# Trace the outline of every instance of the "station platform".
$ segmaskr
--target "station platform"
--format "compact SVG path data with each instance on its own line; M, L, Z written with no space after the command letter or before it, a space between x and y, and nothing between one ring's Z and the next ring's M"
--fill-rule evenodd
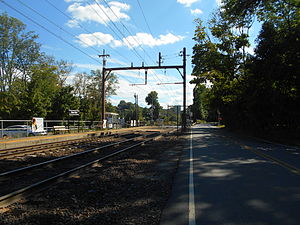
M3 149L7 149L21 147L29 146L34 145L50 143L64 141L72 140L91 137L101 136L105 136L111 134L121 134L126 132L133 131L153 130L153 131L163 129L160 127L147 126L143 127L134 127L130 128L114 129L106 130L94 131L66 134L51 135L41 136L28 137L20 138L0 139L0 150Z

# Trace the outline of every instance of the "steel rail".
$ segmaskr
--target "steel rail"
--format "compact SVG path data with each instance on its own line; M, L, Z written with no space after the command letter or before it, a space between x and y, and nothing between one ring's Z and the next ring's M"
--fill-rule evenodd
M2 151L3 152L16 151L20 149L35 148L40 148L45 146L49 146L58 145L63 143L64 144L75 143L80 142L86 140L97 138L100 138L98 137L88 137L86 138L80 138L71 140L61 141L54 142L48 143L38 144L34 145L30 145L22 147L18 147L6 149L1 149L0 151L0 155Z
M20 173L27 172L33 169L38 168L54 163L73 158L91 153L102 149L107 148L118 145L124 143L129 142L135 139L139 138L140 137L136 137L122 141L114 143L99 147L90 149L88 150L70 155L64 156L50 160L32 165L25 167L20 168L13 170L1 173L0 174L0 179L3 179L8 177L9 176L16 175Z
M20 189L13 192L0 197L0 207L4 207L20 200L21 199L28 197L35 193L43 190L49 187L51 185L64 180L62 179L68 177L77 173L81 170L93 165L99 163L99 162L117 155L135 147L142 145L163 135L158 132L160 135L155 136L157 137L152 137L148 139L135 144L105 156L82 165L77 167L61 173L51 177L35 183L28 186Z
M41 147L51 145L49 146L64 143L66 143L67 144L75 142L74 143L80 142L86 140L99 138L108 137L119 135L119 133L111 134L112 133L108 134L101 133L100 135L96 136L92 136L84 138L78 138L70 140L60 141L53 142L49 143L38 144L34 145L30 145L22 147L17 147L6 149L0 149L0 153L2 152L18 150L19 149L33 148L37 147ZM124 133L125 135L128 134L132 134L130 133Z
M38 150L42 149L46 147L53 147L62 146L84 142L95 139L100 138L98 137L90 137L88 138L76 139L72 140L55 142L51 143L40 144L27 146L14 148L0 150L0 157L6 153L11 153L24 151L31 150Z
M63 143L60 146L58 142L56 145L44 146L40 148L32 148L34 149L27 148L23 150L21 147L19 151L12 151L11 153L9 150L7 154L0 154L0 159L7 159L18 156L25 156L32 153L36 153L48 151L58 149L66 146L75 145L73 144L87 143L87 141L92 141L93 143L98 142L102 142L95 139L95 140L86 139L82 141L67 143Z
M99 142L106 139L102 139L98 140L100 138L106 138L111 137L116 135L107 135L109 136L98 137L94 137L79 139L72 140L70 141L66 141L37 145L23 147L10 149L2 150L3 152L7 152L7 154L1 154L1 151L0 154L0 159L6 159L11 158L15 156L20 156L25 155L36 152L42 152L70 145L72 144L85 143L90 140L94 143ZM128 135L127 133L123 135ZM130 134L134 134L132 133L128 133Z

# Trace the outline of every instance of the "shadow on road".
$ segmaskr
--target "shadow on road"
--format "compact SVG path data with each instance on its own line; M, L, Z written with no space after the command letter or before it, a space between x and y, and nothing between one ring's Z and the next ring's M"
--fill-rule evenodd
M214 225L298 225L300 220L300 181L299 176L273 163L262 158L250 151L244 149L233 140L232 136L228 138L228 134L219 129L208 126L197 127L192 129L193 137L193 169L196 215L197 224ZM187 147L185 157L182 161L181 165L175 185L173 195L174 200L170 200L170 204L179 204L170 208L168 217L168 221L161 224L184 224L183 221L187 221L188 209L189 191L189 147ZM184 217L182 212L186 212Z

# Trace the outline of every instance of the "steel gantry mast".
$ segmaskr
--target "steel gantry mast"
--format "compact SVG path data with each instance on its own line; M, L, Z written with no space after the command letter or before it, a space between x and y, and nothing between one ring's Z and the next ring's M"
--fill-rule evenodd
M107 57L110 55L105 55L105 51L103 51L103 55L99 55L99 57L103 57L102 84L102 120L103 124L104 122L105 106L105 83L106 79L112 71L137 70L144 70L146 71L150 69L177 69L181 76L184 82L180 83L176 82L177 83L165 83L167 84L183 84L183 119L182 117L183 129L185 132L186 128L186 48L183 48L182 55L180 56L183 56L183 61L182 65L171 65L169 66L161 65L161 59L162 61L161 53L159 53L159 57L158 66L144 66L144 64L141 65L143 66L133 66L133 64L132 63L130 67L122 67L106 68L105 65L105 57ZM182 74L180 70L180 69L182 69ZM146 81L145 84L147 84Z

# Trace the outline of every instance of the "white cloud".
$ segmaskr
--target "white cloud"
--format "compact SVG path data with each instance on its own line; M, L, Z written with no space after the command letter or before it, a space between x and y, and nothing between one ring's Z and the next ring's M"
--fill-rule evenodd
M109 34L105 34L100 32L96 32L92 34L81 34L76 37L80 40L77 40L77 41L80 45L84 47L97 46L102 46L110 43L115 39Z
M200 0L177 0L178 3L182 4L186 7L189 7L194 3Z
M102 68L100 64L84 64L76 63L72 65L79 68L82 68L90 70L95 70L100 69Z
M110 5L111 11L109 8L102 5L98 3L92 4L84 4L79 1L73 1L73 3L68 7L67 11L72 14L73 20L68 21L67 25L71 27L72 27L76 26L78 22L94 22L106 25L106 24L110 22L110 20L114 22L118 22L120 20L128 20L131 18L124 12L129 10L131 6L127 4L114 1L107 3ZM71 2L71 0L66 0L67 2ZM105 13L102 12L104 11Z
M141 45L143 46L147 46L151 47L164 45L171 44L178 42L184 39L185 38L184 36L176 35L169 33L165 35L159 35L159 38L154 38L151 34L147 33L137 33L136 35L132 36L128 36L127 38L123 38L122 43L123 41L123 45L125 45L130 48L135 47L137 47Z
M197 8L193 10L191 8L191 14L194 15L199 15L203 13L203 11Z
M137 33L137 34L133 36L129 36L120 40L115 40L112 35L99 32L96 32L92 34L81 34L77 36L78 40L77 41L80 45L84 47L99 46L107 45L108 44L112 46L110 47L117 47L126 46L130 48L142 46L147 46L151 47L163 45L172 44L180 41L184 39L186 37L179 35L175 35L171 33L169 33L165 35L159 35L159 37L158 38L154 38L151 34L145 33Z
M112 44L110 45L113 47L120 47L124 45L122 41L118 40L113 40Z

